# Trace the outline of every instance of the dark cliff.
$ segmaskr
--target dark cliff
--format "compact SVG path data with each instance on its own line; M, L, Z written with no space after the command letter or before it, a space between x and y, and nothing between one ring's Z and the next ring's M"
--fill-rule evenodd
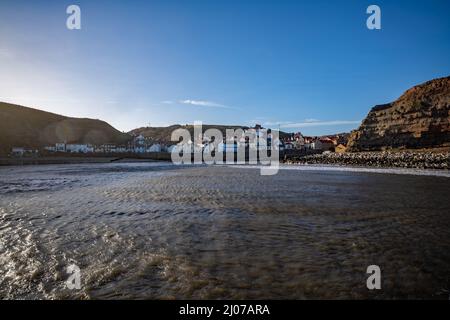
M363 151L395 149L411 149L445 147L450 146L450 77L446 77L429 81L408 90L396 101L388 104L374 106L357 131L353 131L348 143L348 151Z

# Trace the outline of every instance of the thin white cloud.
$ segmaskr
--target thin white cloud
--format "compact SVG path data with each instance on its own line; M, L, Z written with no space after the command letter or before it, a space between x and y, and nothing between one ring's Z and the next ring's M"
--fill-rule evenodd
M229 106L219 103L213 101L205 100L184 99L182 100L175 100L177 101L171 100L165 100L160 102L161 104L172 105L177 104L194 106L201 107L215 108L230 109L237 109L237 108Z
M295 123L279 123L280 127L285 128L304 128L311 127L328 126L349 125L359 125L361 122L361 120L354 121L352 120L340 120L324 121L320 121L317 120L313 121L306 121Z
M267 121L263 123L263 125L268 126L277 126L288 125L292 123L293 122L285 121L275 121L277 122L271 121Z
M231 107L215 102L211 101L201 100L193 100L188 99L184 100L179 100L178 102L181 104L198 106L203 107L219 108L223 108L230 109Z
M305 119L304 121L305 123L320 122L320 120L312 118L308 119Z

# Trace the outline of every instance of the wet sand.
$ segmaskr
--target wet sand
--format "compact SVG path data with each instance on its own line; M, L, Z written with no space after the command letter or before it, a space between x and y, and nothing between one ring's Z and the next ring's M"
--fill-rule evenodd
M450 180L445 176L421 176L411 172L395 174L384 172L333 171L317 168L294 170L281 169L276 176L260 176L257 168L217 166L176 167L168 163L148 163L122 164L97 164L11 167L0 167L0 298L54 299L81 298L104 299L120 298L131 299L344 299L389 299L412 298L448 299L450 286L450 205L448 199ZM379 265L382 272L382 291L369 291L366 287L366 267L373 264ZM68 290L66 269L71 263L81 267L82 290Z

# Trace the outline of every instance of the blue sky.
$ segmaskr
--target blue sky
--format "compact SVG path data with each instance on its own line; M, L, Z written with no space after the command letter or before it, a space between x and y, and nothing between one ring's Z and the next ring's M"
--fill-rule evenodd
M287 131L300 131L311 135L328 134L355 129L372 106L392 101L413 85L450 74L450 23L448 17L450 6L449 0L411 1L334 1L275 1L225 0L203 1L192 0L136 1L93 0L85 1L37 1L1 0L0 8L0 99L70 116L98 118L107 121L120 130L129 130L136 127L191 123L196 120L211 124L252 124L258 122L270 127L280 126ZM366 8L373 3L379 5L382 13L382 30L366 29ZM66 29L66 9L71 3L81 7L82 30Z

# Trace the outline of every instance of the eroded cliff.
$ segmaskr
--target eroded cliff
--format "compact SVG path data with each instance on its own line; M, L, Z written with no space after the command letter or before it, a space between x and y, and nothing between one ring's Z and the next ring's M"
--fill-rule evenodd
M358 130L353 131L348 143L348 151L362 151L396 149L410 149L444 147L450 146L450 76L429 81L408 90L396 101L388 104L375 106L362 123Z

